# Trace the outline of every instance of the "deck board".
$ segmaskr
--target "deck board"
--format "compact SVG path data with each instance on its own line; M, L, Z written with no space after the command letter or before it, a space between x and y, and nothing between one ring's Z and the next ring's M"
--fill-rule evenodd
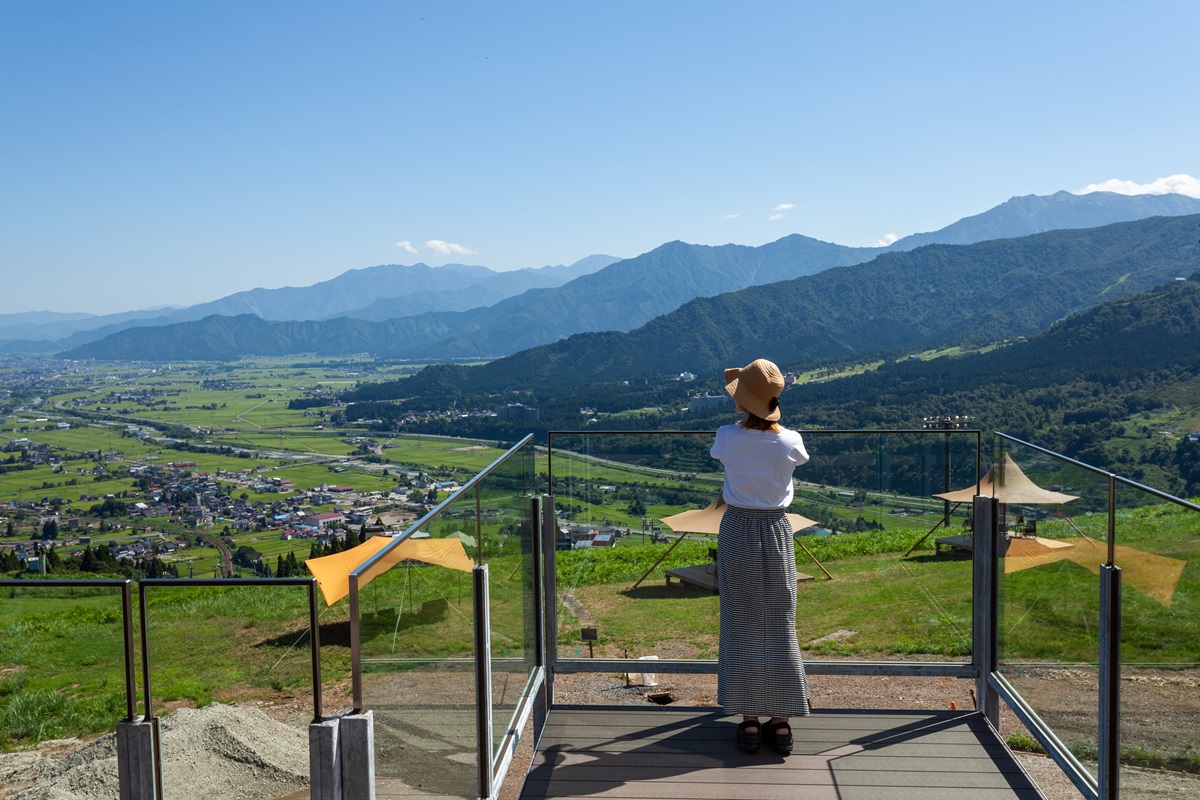
M556 707L549 716L521 794L522 800L567 797L614 798L620 800L789 800L798 796L811 800L959 800L966 795L981 800L1043 800L1043 795L981 716L975 712L816 710L811 717L794 720L795 747L792 755L784 759L765 746L757 755L740 752L733 737L737 719L710 708L631 707Z

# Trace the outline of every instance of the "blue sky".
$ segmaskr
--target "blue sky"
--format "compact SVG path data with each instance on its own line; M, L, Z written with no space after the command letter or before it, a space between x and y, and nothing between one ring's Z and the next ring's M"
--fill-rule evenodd
M609 2L605 3L46 2L0 2L0 279L1 313L43 309L99 313L208 300L258 286L307 285L350 269L388 263L474 263L501 269L569 263L595 252L630 257L672 240L758 245L795 232L852 246L937 228L1018 195L1073 191L1114 179L1147 186L1170 175L1200 176L1200 74L1194 53L1200 2L812 3ZM1175 185L1197 195L1196 180Z

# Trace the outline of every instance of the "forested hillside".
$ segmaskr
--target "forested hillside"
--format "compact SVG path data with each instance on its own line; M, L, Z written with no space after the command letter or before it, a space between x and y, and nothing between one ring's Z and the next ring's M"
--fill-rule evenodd
M811 365L960 343L989 342L1038 333L1070 314L1193 272L1200 266L1197 232L1200 216L1155 219L961 246L928 246L909 253L888 254L860 266L830 269L815 275L694 301L629 333L582 334L473 368L433 367L402 383L370 387L352 399L383 399L421 394L491 391L520 386L557 387L573 384L643 379L686 371L703 375L765 355L780 363Z
M1143 293L1115 299L1057 323L1044 333L980 354L922 360L901 357L856 377L798 385L786 391L782 403L787 423L800 429L919 428L924 416L969 414L984 431L999 430L1186 496L1200 494L1200 444L1188 440L1187 432L1200 430L1200 271L1188 280L1172 280ZM720 371L714 370L691 383L665 378L548 387L531 381L510 392L461 391L452 379L473 368L447 367L434 372L447 380L423 386L431 394L393 402L359 402L344 411L352 419L378 418L390 423L408 412L457 406L464 409L494 407L517 400L540 409L541 419L536 425L484 419L426 421L420 430L510 439L531 430L626 429L712 429L733 419L732 406L707 414L686 413L688 395L720 391ZM581 407L598 411L597 423L587 426ZM1164 433L1158 419L1166 415L1177 421ZM779 361L783 368L801 370L803 363ZM366 387L355 395L366 401L373 387ZM640 408L658 409L639 414L628 411Z

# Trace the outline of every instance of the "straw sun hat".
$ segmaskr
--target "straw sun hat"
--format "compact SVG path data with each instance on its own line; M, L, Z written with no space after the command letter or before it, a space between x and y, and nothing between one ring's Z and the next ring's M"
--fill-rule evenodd
M778 367L771 361L764 359L757 359L745 367L726 369L724 375L727 392L741 408L762 419L769 421L778 421L780 417L778 398L784 388L784 379Z

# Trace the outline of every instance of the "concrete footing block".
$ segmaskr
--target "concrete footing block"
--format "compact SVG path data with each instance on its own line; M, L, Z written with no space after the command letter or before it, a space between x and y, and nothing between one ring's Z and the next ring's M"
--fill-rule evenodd
M339 731L342 775L342 800L375 800L375 776L373 722L373 711L367 711L359 714L346 715L341 718Z
M117 723L117 740L118 778L120 800L154 800L156 795L155 787L156 773L155 764L154 723L141 718Z
M330 718L317 722L310 723L309 732L310 766L310 800L342 800L342 772L339 736L340 728L340 718Z

